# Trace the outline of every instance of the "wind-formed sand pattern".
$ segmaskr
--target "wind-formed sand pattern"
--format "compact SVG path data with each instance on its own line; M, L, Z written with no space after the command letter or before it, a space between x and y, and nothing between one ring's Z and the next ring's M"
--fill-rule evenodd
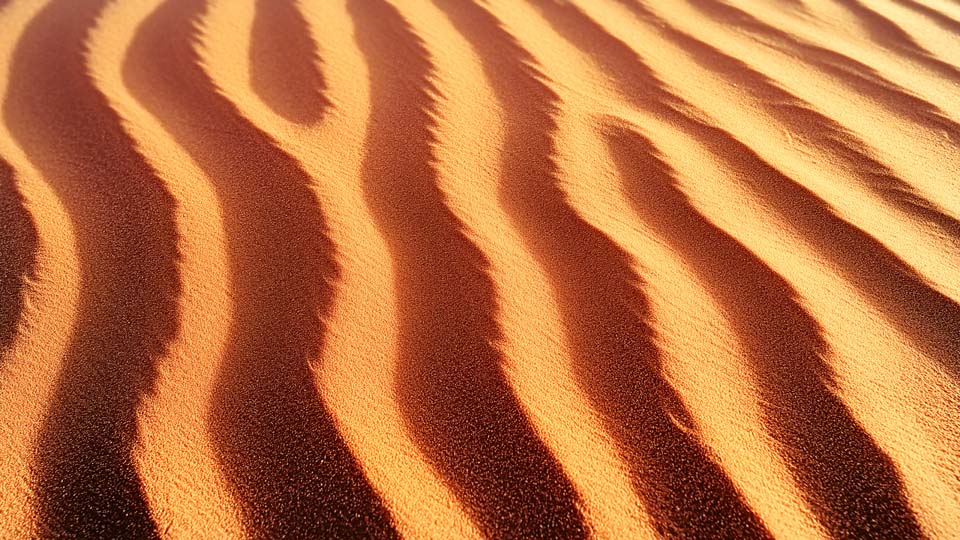
M944 0L0 0L0 538L762 538L895 539L960 538L960 2Z

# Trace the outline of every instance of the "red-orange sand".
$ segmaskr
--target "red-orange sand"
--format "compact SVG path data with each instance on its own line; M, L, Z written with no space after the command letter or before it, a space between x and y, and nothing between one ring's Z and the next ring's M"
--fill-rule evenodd
M0 538L605 538L790 538L869 539L960 538L960 2L938 0L0 0Z

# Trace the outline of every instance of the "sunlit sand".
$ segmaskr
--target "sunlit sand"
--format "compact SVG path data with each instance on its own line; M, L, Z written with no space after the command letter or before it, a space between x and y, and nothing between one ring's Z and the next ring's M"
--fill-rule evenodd
M0 538L957 538L960 530L960 3L943 0L0 0Z

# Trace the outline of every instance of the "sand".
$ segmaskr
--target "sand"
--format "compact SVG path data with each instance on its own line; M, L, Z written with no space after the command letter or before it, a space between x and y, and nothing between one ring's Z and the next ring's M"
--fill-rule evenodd
M960 534L960 3L942 0L0 0L0 538L956 538Z

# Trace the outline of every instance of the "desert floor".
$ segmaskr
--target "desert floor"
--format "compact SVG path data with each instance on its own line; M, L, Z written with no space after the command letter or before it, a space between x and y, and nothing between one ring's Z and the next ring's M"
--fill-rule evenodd
M960 3L956 0L0 0L0 538L756 538L895 539L960 537Z

